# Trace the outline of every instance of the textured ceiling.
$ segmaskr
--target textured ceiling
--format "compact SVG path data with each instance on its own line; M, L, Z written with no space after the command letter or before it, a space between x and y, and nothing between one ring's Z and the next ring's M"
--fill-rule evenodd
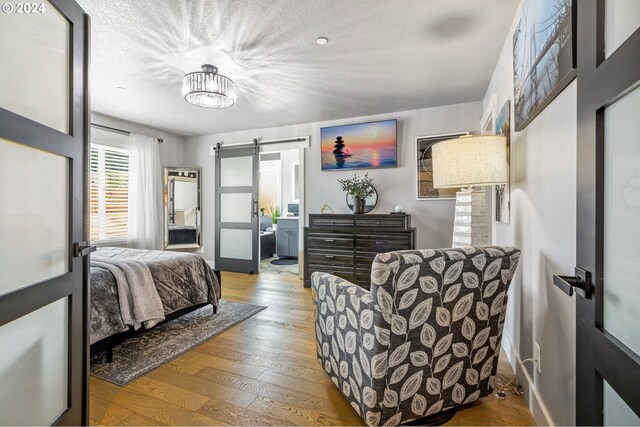
M518 0L138 0L77 0L92 18L92 109L98 112L185 135L196 135L360 116L481 100L486 89L517 7ZM199 70L202 63L211 63L237 83L238 100L234 106L224 110L204 109L187 103L180 94L184 73ZM329 43L323 47L314 43L318 36L329 37Z

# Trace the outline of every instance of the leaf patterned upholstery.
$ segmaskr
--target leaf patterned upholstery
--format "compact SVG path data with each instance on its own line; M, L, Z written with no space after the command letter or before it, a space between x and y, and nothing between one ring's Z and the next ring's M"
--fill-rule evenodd
M425 417L456 406L472 402L490 393L490 379L496 372L507 301L507 291L519 260L520 251L512 247L468 247L451 249L430 249L391 252L377 255L372 265L371 292L328 273L313 273L311 277L316 324L317 353L318 361L367 425L396 425Z

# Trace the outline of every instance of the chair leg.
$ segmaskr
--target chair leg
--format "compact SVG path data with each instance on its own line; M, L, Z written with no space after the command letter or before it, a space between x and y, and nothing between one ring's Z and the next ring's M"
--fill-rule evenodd
M405 424L403 425L416 426L439 426L445 424L455 416L459 408L457 405L456 407L417 420Z

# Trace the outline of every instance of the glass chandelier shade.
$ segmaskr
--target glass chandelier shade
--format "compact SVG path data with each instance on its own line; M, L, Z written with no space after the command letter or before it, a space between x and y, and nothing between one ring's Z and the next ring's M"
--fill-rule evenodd
M183 83L183 94L186 101L197 106L209 108L226 108L232 106L236 100L236 95L235 84L232 80L225 76L217 73L217 67L209 64L204 64L201 71L189 73L184 76Z

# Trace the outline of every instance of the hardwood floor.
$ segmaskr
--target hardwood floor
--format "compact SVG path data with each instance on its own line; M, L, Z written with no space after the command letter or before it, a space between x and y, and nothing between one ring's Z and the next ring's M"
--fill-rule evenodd
M328 378L316 360L311 292L297 278L264 274L253 276L223 273L223 299L266 305L267 309L123 388L91 376L90 393L90 421L94 425L363 425L360 419ZM509 394L505 401L489 396L459 411L447 425L536 425L523 398ZM501 363L500 372L511 377L509 363Z

